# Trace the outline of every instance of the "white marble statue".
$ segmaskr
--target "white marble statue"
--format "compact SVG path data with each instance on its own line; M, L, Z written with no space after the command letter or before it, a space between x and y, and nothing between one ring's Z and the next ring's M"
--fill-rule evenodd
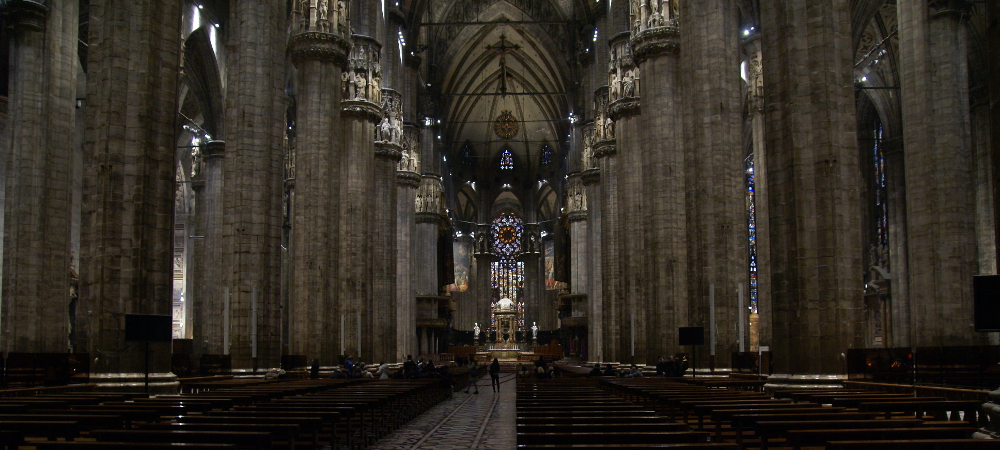
M532 333L532 338L536 340L537 340L537 333L538 331L537 322L533 322L533 326L531 327Z
M479 341L479 338L481 330L479 325L477 324L479 323L475 323L474 326L474 334L475 340Z

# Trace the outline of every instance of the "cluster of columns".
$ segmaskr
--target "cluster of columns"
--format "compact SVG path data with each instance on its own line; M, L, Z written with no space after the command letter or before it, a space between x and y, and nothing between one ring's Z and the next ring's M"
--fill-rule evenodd
M675 2L637 1L612 6L607 15L598 16L598 28L604 37L596 45L607 46L607 59L595 58L591 82L596 85L591 120L581 124L583 136L579 179L586 194L586 206L567 210L575 220L572 231L586 233L582 242L592 243L588 273L590 360L650 363L657 355L689 350L678 347L678 326L705 326L707 340L702 352L726 356L717 362L728 366L728 353L736 349L739 284L745 282L745 218L742 190L742 155L738 137L740 85L737 35L720 35L717 30L734 27L736 12L730 2L688 8ZM685 108L699 112L684 115Z
M706 338L698 356L714 356L715 366L727 366L729 353L769 344L776 355L775 370L787 373L842 373L843 351L864 346L861 174L856 130L852 32L847 2L765 1L753 9L755 29L740 33L735 3L722 0L695 6L675 1L636 0L611 5L596 21L608 59L590 60L596 107L580 127L583 149L571 187L580 182L586 189L587 205L566 202L574 232L586 233L590 251L584 266L591 280L574 280L588 294L592 361L632 361L646 363L660 353L690 350L677 347L677 327L705 326ZM890 179L890 224L893 228L893 331L896 345L964 345L986 341L971 330L971 278L978 268L975 190L970 131L966 31L969 1L899 1L900 70L904 139L886 147ZM747 219L742 126L748 126L755 171L759 314L748 314ZM746 82L740 82L741 52L747 61Z

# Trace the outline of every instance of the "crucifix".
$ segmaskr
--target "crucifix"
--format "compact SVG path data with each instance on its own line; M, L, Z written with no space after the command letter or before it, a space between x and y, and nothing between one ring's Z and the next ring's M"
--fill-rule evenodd
M521 49L520 45L508 43L504 34L502 34L498 43L491 45L486 45L486 49L498 52L500 56L500 60L501 78L498 90L502 97L505 97L507 90L507 81L506 62L505 57L507 53Z

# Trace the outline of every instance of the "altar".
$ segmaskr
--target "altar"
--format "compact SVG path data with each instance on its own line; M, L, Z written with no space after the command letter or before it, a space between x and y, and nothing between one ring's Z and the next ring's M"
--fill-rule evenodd
M496 358L502 361L515 361L522 358L529 348L525 343L519 341L518 336L519 312L514 302L509 298L502 298L493 306L492 311L494 319L493 339L484 346L484 351L481 352L484 358Z

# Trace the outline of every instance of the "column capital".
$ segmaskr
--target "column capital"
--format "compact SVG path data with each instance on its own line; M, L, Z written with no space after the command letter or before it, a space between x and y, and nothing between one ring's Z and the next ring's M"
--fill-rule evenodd
M588 213L587 209L582 211L576 211L570 212L567 216L569 222L571 223L584 222L588 220Z
M441 220L441 215L437 213L425 212L417 212L415 216L416 222L418 224L438 224Z
M601 176L601 172L599 168L593 168L586 170L581 173L581 180L585 186L596 184L600 182Z
M617 153L616 142L614 139L610 140L601 141L595 144L594 157L597 158L602 158L608 156L613 156Z
M289 51L293 63L297 65L305 61L327 61L343 67L346 63L350 45L348 41L339 35L321 32L304 32L292 36L289 42Z
M376 124L383 118L383 112L380 106L365 100L346 100L342 102L342 113L344 117L355 117L366 120Z
M647 59L664 55L675 56L679 56L680 48L680 38L678 26L660 26L662 27L648 28L640 31L633 36L631 40L631 44L636 64L640 64Z
M378 158L387 159L397 164L402 156L402 148L399 144L390 142L380 142L375 142L375 157Z
M929 0L928 5L930 16L932 18L949 15L959 18L967 18L971 12L973 7L973 2L970 0Z
M415 189L419 187L422 179L421 175L417 173L408 171L397 171L397 184L404 187L410 187Z
M23 31L27 30L38 31L44 31L45 29L49 8L45 5L43 1L21 0L8 0L6 14L8 21L15 29Z
M616 121L623 118L641 114L641 104L638 97L626 97L618 100L609 105L608 111L608 115L611 119Z
M224 157L226 150L226 142L222 140L212 140L201 146L201 152L202 158L207 159Z

